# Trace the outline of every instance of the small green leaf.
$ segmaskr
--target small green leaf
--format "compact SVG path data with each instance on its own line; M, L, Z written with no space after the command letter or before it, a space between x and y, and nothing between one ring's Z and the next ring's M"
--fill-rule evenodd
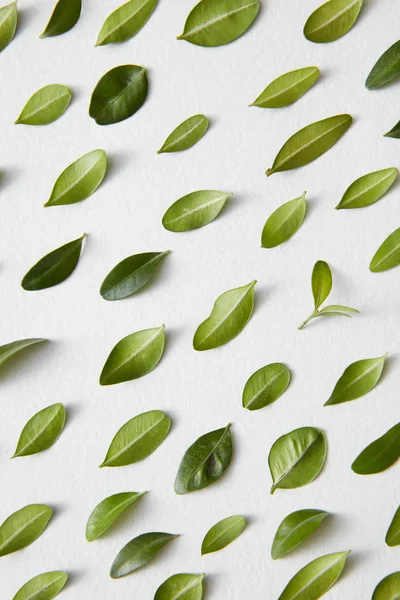
M288 106L296 102L313 86L320 76L320 70L316 67L307 67L291 71L280 76L271 82L258 97L251 106L256 106L262 108L279 108Z
M378 201L392 186L398 175L398 168L389 168L370 173L361 177L351 184L344 194L336 209L354 209L368 206Z
M0 52L5 49L12 40L14 36L16 31L18 18L17 9L17 0L11 3L0 8Z
M399 506L392 520L386 535L385 542L390 547L400 546L400 506Z
M67 86L58 84L50 84L40 89L31 96L15 123L29 125L44 125L52 123L62 116L66 110L71 100L72 95L70 90Z
M314 11L308 19L304 27L304 34L307 39L313 42L320 43L332 42L342 37L353 27L357 20L363 4L363 0L330 0Z
M86 541L92 542L105 533L124 512L146 494L146 492L141 493L133 492L123 492L109 496L96 505L89 517L86 527Z
M233 194L210 190L201 190L189 194L181 198L172 204L163 216L162 223L166 230L177 232L182 232L199 228L213 221L219 214L223 208L227 199Z
M347 367L336 384L332 393L325 406L339 404L357 399L365 395L375 387L381 376L387 354L380 357L356 361Z
M383 53L374 66L368 76L365 83L366 87L371 90L379 88L387 84L400 75L400 40L395 43Z
M356 473L362 475L367 475L379 473L385 470L394 464L400 457L400 422L384 434L384 435L373 442L364 449L352 464L352 470Z
M140 535L133 539L122 548L114 560L110 570L110 577L114 579L123 577L137 570L145 565L169 542L179 536L172 534L155 532L153 533L147 533Z
M319 528L322 523L331 513L315 509L304 509L292 513L285 517L279 526L273 541L271 555L274 561L286 555L306 540L315 530Z
M326 315L346 316L351 318L352 314L359 314L359 311L356 309L342 305L328 305L323 308L316 313L315 317Z
M400 138L400 120L390 131L383 135L386 137L399 138Z
M12 600L51 600L57 596L64 587L68 579L67 574L61 571L54 571L41 574L33 578L21 587Z
M314 266L312 274L312 279L311 283L315 309L317 310L328 297L332 288L332 274L329 265L324 261L317 261Z
M306 212L306 199L305 201L306 191L302 196L285 203L276 209L270 216L263 227L261 243L263 248L272 248L277 246L290 239L299 229L304 219Z
M272 363L260 369L253 373L246 383L243 391L242 402L243 407L251 411L263 408L273 403L284 393L288 386L291 378L290 370L283 363Z
M50 507L40 504L31 504L11 514L3 523L0 527L0 557L17 551L33 543L43 532L51 518L53 513Z
M61 35L73 28L78 21L81 13L82 4L81 0L58 0L48 23L43 33L38 37L42 38Z
M290 489L297 488L305 485L313 481L318 475L322 469L325 462L327 451L327 444L324 432L314 427L302 427L280 437L273 445L269 454L268 461L273 483L271 490L272 495L277 488Z
M157 4L157 0L130 0L119 7L108 16L103 25L97 39L96 46L106 45L112 43L119 43L127 41L136 35L145 24L153 12Z
M62 403L56 403L45 408L37 413L27 422L22 431L14 454L12 458L31 455L44 451L53 445L62 433L65 424L66 416L65 409Z
M202 600L203 596L203 581L206 575L189 574L174 574L166 580L157 590L153 600Z
M234 541L240 536L246 525L246 518L236 515L224 519L215 524L207 533L202 542L201 553L203 555L215 552L221 550Z
M43 343L49 341L42 338L30 338L16 341L0 346L0 367L2 365L21 351L34 345Z
M378 584L373 593L372 600L398 600L400 593L400 571L391 574L386 577Z
M394 268L400 264L400 228L398 228L387 237L381 245L373 257L370 264L370 271L375 272L382 272Z
M208 119L203 114L198 114L189 118L176 127L168 137L158 152L159 153L166 153L182 151L190 148L198 142L205 134L209 125Z

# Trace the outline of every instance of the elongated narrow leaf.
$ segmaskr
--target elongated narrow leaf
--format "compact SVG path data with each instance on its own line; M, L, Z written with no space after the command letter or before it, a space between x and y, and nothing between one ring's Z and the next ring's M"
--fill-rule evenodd
M373 90L382 87L400 75L400 40L399 40L386 50L378 60L367 77L365 85L369 89Z
M130 0L119 7L108 16L103 25L97 39L96 46L106 45L112 43L119 43L127 41L136 35L145 24L153 12L157 4L157 0Z
M400 228L398 228L385 239L373 257L370 264L370 271L375 272L382 272L394 268L400 264Z
M180 495L199 490L204 488L218 480L223 474L230 464L232 456L232 437L229 424L227 427L210 432L197 439L195 443L188 448L183 457L179 467L175 482L175 492Z
M343 114L321 120L305 127L289 138L278 153L271 168L266 171L267 177L274 173L294 169L308 164L322 155L336 143L348 129L352 122L352 116L347 114Z
M182 232L199 228L213 221L219 214L223 208L227 200L232 194L210 190L203 190L192 192L173 203L164 215L162 221L163 225L167 230L175 232Z
M130 420L122 426L114 437L111 443L101 467L117 467L132 464L142 460L154 452L164 440L170 429L171 425L171 421L166 414L159 410L155 410L138 415Z
M256 18L260 9L260 0L201 0L191 11L186 21L183 33L177 37L199 46L212 47L228 44L244 34Z
M157 153L166 153L182 151L190 148L198 142L205 134L209 125L208 119L203 114L196 114L178 125L167 138L163 145Z
M51 600L57 596L64 587L68 579L67 574L61 571L54 571L41 574L33 578L21 587L12 600Z
M0 557L17 551L33 543L43 532L51 518L53 513L50 507L40 504L31 504L13 513L4 521L0 527Z
M383 135L386 137L399 138L400 138L400 120L390 131Z
M38 453L47 449L53 445L62 433L65 424L66 414L63 404L58 403L47 407L34 415L27 423L24 427L20 436L13 458L22 456L26 456Z
M277 488L291 489L303 486L313 481L318 475L322 469L325 462L327 451L327 443L324 432L313 427L302 427L280 437L273 445L269 454L268 461L273 483L271 490L271 495Z
M41 338L30 338L16 341L0 346L0 366L1 366L10 359L20 352L32 346L43 343L49 341Z
M202 600L203 596L203 583L205 576L204 574L199 575L195 574L190 574L183 573L173 575L166 580L157 590L153 600Z
M179 536L173 534L157 532L152 533L147 533L140 535L133 539L121 549L112 564L110 571L111 578L115 579L123 577L137 570L145 565L169 542Z
M273 541L271 553L272 558L276 560L287 554L306 540L315 530L319 528L323 521L329 516L328 512L315 509L304 509L292 513L283 519L278 528Z
M12 40L14 36L16 31L18 18L17 9L17 2L15 1L11 3L0 8L0 52L5 49Z
M66 110L71 100L72 95L70 90L67 86L58 84L50 84L40 89L31 96L15 123L29 125L44 125L52 123L62 116Z
M392 520L386 535L385 542L390 547L400 546L400 506L399 506Z
M329 265L324 261L317 261L314 266L312 274L312 279L311 283L315 309L317 310L328 297L332 288L332 274Z
M304 219L306 212L306 199L305 201L306 192L301 196L282 205L272 213L266 222L263 229L262 234L261 244L263 248L272 248L278 246L292 237L300 227Z
M280 76L271 82L251 105L263 108L279 108L288 106L296 102L313 86L320 76L320 70L316 67L307 67L291 71Z
M82 0L58 0L48 23L44 31L39 37L42 38L61 35L73 28L78 21L81 13L82 4Z
M400 570L387 576L378 584L373 593L372 600L397 600L400 596Z
M350 551L331 554L318 558L309 563L298 572L290 581L280 596L278 600L317 600L327 592L334 584L340 576L343 570Z
M354 25L357 20L363 4L363 0L330 0L314 11L308 19L304 27L304 34L307 39L313 42L322 43L335 41L345 35Z
M124 512L144 496L145 492L140 493L136 492L123 492L109 496L96 505L89 517L86 527L86 541L92 542L105 533Z
M83 240L87 234L83 234L83 236L56 249L51 252L38 261L26 274L22 280L21 284L22 288L28 291L35 291L48 288L56 285L62 282L70 276L77 266L80 256Z
M364 449L352 464L352 469L356 474L365 475L379 473L385 470L394 464L400 457L400 422L382 436L373 442Z
M132 380L144 376L153 370L157 365L161 359L164 349L165 341L164 324L161 327L139 331L129 335L118 342L111 352L107 359L100 376L100 385L111 385Z
M247 381L243 391L242 402L243 407L251 411L263 408L273 403L284 393L288 386L291 378L290 370L283 363L272 363L256 371Z
M246 519L238 514L224 519L215 524L207 533L202 542L201 553L203 555L221 550L234 541L240 536L246 525Z
M325 406L339 404L357 399L365 395L375 387L381 376L387 354L380 357L356 361L347 367L336 384L332 393Z
M195 333L193 341L194 350L201 351L212 349L222 345L228 342L234 338L244 329L252 314L254 306L254 287L257 281L254 280L248 285L230 290L218 297L208 318L200 324Z
M336 209L352 209L366 207L378 201L392 186L398 175L398 168L389 168L370 173L361 177L351 184L344 194Z
M359 311L356 309L342 305L327 305L318 311L315 317L318 317L326 315L346 316L351 318L353 314L359 314Z
M115 67L103 75L97 84L92 94L89 109L89 115L100 125L107 125L117 123L130 117L140 109L146 99L148 90L148 83L146 71L145 67L129 64Z
M53 188L50 198L45 205L45 207L61 205L73 204L84 200L94 193L101 183L105 175L107 166L107 158L104 150L99 149L86 154L70 165L64 170L58 178Z
M161 263L170 251L169 250L162 252L152 252L137 254L126 258L115 266L106 277L101 286L100 293L105 300L112 301L123 299L135 293L147 285L157 271Z

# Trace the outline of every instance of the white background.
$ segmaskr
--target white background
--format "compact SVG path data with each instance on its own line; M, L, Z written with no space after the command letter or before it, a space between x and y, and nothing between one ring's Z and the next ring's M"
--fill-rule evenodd
M20 23L15 39L0 56L1 198L0 276L1 344L25 337L47 337L52 342L29 352L2 371L0 458L1 486L0 521L28 503L48 503L56 514L42 537L26 550L0 559L1 597L10 600L22 584L39 573L57 569L68 571L71 581L63 593L65 600L152 599L156 589L171 573L207 572L207 600L275 600L295 572L318 555L349 549L353 551L341 580L328 594L331 600L368 600L379 580L399 568L399 550L387 548L383 539L399 501L399 465L369 478L355 475L349 466L361 450L399 421L399 268L378 275L368 272L369 261L381 242L399 225L399 183L376 205L356 211L333 210L348 185L363 173L399 165L400 141L382 137L400 118L400 82L374 92L365 89L364 80L379 55L399 38L399 9L397 0L367 0L356 27L337 43L315 45L303 38L303 24L319 3L314 0L266 0L254 26L237 42L207 50L176 39L194 2L190 0L162 0L142 32L125 44L93 48L104 18L120 4L114 0L86 0L80 21L73 30L57 38L38 39L52 10L53 0L20 0ZM305 424L323 428L328 436L329 454L325 468L314 483L296 490L279 490L271 497L267 459L270 446L279 436ZM110 68L127 62L148 67L149 94L145 105L128 121L101 128L87 115L90 95L99 78ZM219 482L205 490L178 498L172 486L183 451L199 436L232 422L235 450L233 464ZM140 380L103 388L97 383L101 368L113 345L128 333L166 323L167 348L157 370ZM354 115L354 124L335 147L308 167L266 178L264 172L285 140L308 123L346 111ZM198 354L190 346L195 328L209 313L217 295L257 279L254 316L239 337L222 348ZM151 409L164 409L173 420L172 431L161 447L143 463L115 469L97 469L115 432L132 416ZM111 164L105 181L93 196L78 205L43 209L56 178L67 165L94 148L105 148ZM116 263L135 252L171 250L152 286L134 297L115 303L103 301L98 291L103 278ZM196 231L174 234L163 229L160 218L173 201L196 189L216 189L235 193L222 215L210 225ZM45 253L85 233L89 234L75 273L61 285L41 292L24 292L20 286L21 277ZM68 425L54 447L44 453L10 461L22 427L34 413L53 402L63 402L68 412ZM366 397L338 407L323 407L343 369L355 360L384 354L391 353L381 383ZM273 78L290 70L311 65L321 68L321 81L295 105L278 111L247 107ZM117 582L110 579L107 571L120 548L134 537L149 530L183 534L144 569ZM321 508L334 514L311 539L284 559L272 561L269 549L278 524L289 512L304 508ZM294 377L286 393L272 406L254 413L243 410L240 399L245 381L257 368L278 360L288 365ZM12 124L32 93L49 83L63 83L73 88L73 102L61 119L45 128ZM331 300L359 308L362 313L352 320L337 318L316 320L300 333L296 326L312 311L311 270L317 259L327 260L334 274ZM260 249L260 236L265 220L276 206L307 191L308 215L294 239L273 250ZM150 490L149 494L104 537L90 544L84 538L86 519L97 502L114 492ZM199 111L209 116L212 126L200 143L184 153L157 155L156 151L177 124ZM201 539L212 524L234 513L249 517L249 526L235 543L218 554L200 557Z

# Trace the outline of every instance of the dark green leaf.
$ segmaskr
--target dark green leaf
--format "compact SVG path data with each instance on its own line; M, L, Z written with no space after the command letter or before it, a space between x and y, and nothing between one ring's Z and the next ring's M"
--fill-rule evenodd
M201 190L189 194L179 199L171 205L164 215L162 221L163 225L167 230L177 232L182 232L199 228L214 220L222 210L227 199L233 194L210 190Z
M375 387L381 376L387 354L381 357L357 361L348 366L336 384L332 393L325 406L339 404L357 399L365 395Z
M37 344L43 343L49 341L41 338L33 338L29 339L25 339L16 341L0 346L0 367L7 361L15 355L21 351Z
M272 363L256 371L247 381L243 391L242 402L243 407L251 411L263 408L275 402L284 392L287 388L289 384L291 376L290 370L283 363Z
M320 70L316 67L307 67L291 71L280 76L271 82L264 90L259 97L255 100L251 106L255 106L263 108L278 108L285 107L294 103L300 99L315 83L320 75Z
M354 25L358 18L364 0L330 0L314 11L308 19L304 27L304 35L308 40L319 43L332 42L344 36Z
M140 535L133 539L121 549L113 562L110 572L111 578L115 579L123 577L133 572L147 564L167 543L178 536L173 534L156 532L154 533L148 533Z
M147 492L140 493L134 492L123 492L109 496L96 505L89 517L86 527L86 541L92 542L105 533L122 514L138 500Z
M365 448L352 464L352 469L356 474L365 475L379 473L385 470L394 464L400 457L400 422L382 436L373 442Z
M130 0L115 10L108 16L103 25L97 39L96 46L106 45L112 43L119 43L127 41L136 35L145 24L153 12L157 4L157 0Z
M300 227L304 219L306 212L306 203L305 199L306 193L305 191L302 196L286 203L282 205L272 213L266 222L263 229L262 234L261 244L263 248L272 248L278 246L292 237Z
M236 515L224 519L215 524L207 533L202 542L201 553L203 555L215 552L221 550L234 541L240 536L246 525L246 518Z
M63 404L59 403L48 406L35 414L27 423L24 427L20 436L13 458L22 456L26 456L38 453L47 449L53 445L62 433L65 424L66 416L65 410Z
M294 512L285 517L279 526L273 541L271 553L272 558L276 560L284 556L306 540L322 523L330 514L324 511L313 509L306 509Z
M375 272L382 272L394 268L400 264L400 228L398 228L387 237L381 245L373 257L370 264L370 271Z
M390 131L383 135L386 137L399 138L400 138L400 120Z
M153 600L202 600L203 596L203 581L206 575L189 574L184 573L171 576L158 588Z
M33 578L21 587L12 600L51 600L57 596L64 587L68 579L67 574L61 571L50 572L44 573Z
M400 506L399 506L392 520L386 535L385 542L390 547L400 546Z
M188 149L197 143L205 134L209 125L208 119L203 114L198 114L189 118L176 127L168 137L161 148L157 153L165 153L182 151Z
M339 209L354 209L368 206L379 200L392 186L398 175L398 168L389 168L370 173L359 178L349 186L336 208Z
M388 575L376 587L371 600L397 600L400 596L400 571Z
M78 21L81 13L82 4L80 0L58 0L48 23L43 33L38 37L42 38L61 35L73 28Z
M0 8L0 52L5 49L12 40L14 36L16 31L18 18L17 11L17 0L11 3Z
M384 52L378 60L367 77L365 85L369 89L377 89L387 84L400 75L400 41L398 41Z
M50 84L40 89L32 95L26 104L18 118L15 122L16 124L37 125L44 125L49 124L60 118L67 108L71 100L72 95L70 90L67 86L58 84Z
M11 514L3 523L0 527L0 557L17 551L33 543L43 532L51 518L53 513L50 507L40 504L31 504Z

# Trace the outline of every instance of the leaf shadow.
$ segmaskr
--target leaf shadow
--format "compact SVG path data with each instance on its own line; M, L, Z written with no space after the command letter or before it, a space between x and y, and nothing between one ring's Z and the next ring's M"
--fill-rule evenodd
M352 576L353 572L358 569L359 566L363 564L365 557L370 555L370 552L366 551L357 551L356 554L351 553L348 558L346 562L345 568L341 577L342 578Z
M119 533L130 531L135 524L140 524L143 517L147 514L148 510L145 505L145 499L148 493L140 498L121 515L100 538L106 540Z
M67 589L70 585L74 585L78 582L84 577L85 573L86 572L82 569L78 570L76 569L72 569L74 570L66 570L68 577L67 584L66 582L65 589Z
M114 177L119 177L121 172L130 164L130 160L126 153L118 152L112 152L111 154L107 154L107 171L104 183L107 183L108 181L112 181Z
M165 343L163 355L163 358L170 353L171 349L174 345L179 337L182 331L178 329L173 327L171 328L167 328L166 326L165 331Z
M364 0L363 3L359 16L357 20L360 24L365 18L367 18L369 14L374 8L373 4L376 4L376 0ZM357 21L355 25L356 26L357 25Z
M0 384L11 380L23 363L28 367L33 365L37 359L37 355L40 353L45 353L45 346L49 345L50 341L48 340L43 343L39 343L24 349L8 359L7 362L0 366Z
M15 179L17 179L20 174L19 170L15 168L6 167L6 168L2 167L0 173L0 190L2 191L6 189L12 185L14 185Z
M398 355L397 354L393 354L389 355L386 359L380 380L380 382L387 380L385 379L390 376L390 374L394 369L398 359Z
M21 8L18 4L18 20L16 32L14 37L17 38L29 27L29 23L37 8L33 6Z
M206 574L206 575L203 581L204 597L206 598L210 598L214 597L216 589L216 582L218 578L215 574Z
M260 285L257 283L254 289L254 303L255 309L256 311L258 307L263 304L266 298L270 296L270 288L264 285Z
M81 406L77 404L64 404L66 415L66 417L64 429L68 428L69 427L71 422L75 421L76 416L80 411L81 410Z

